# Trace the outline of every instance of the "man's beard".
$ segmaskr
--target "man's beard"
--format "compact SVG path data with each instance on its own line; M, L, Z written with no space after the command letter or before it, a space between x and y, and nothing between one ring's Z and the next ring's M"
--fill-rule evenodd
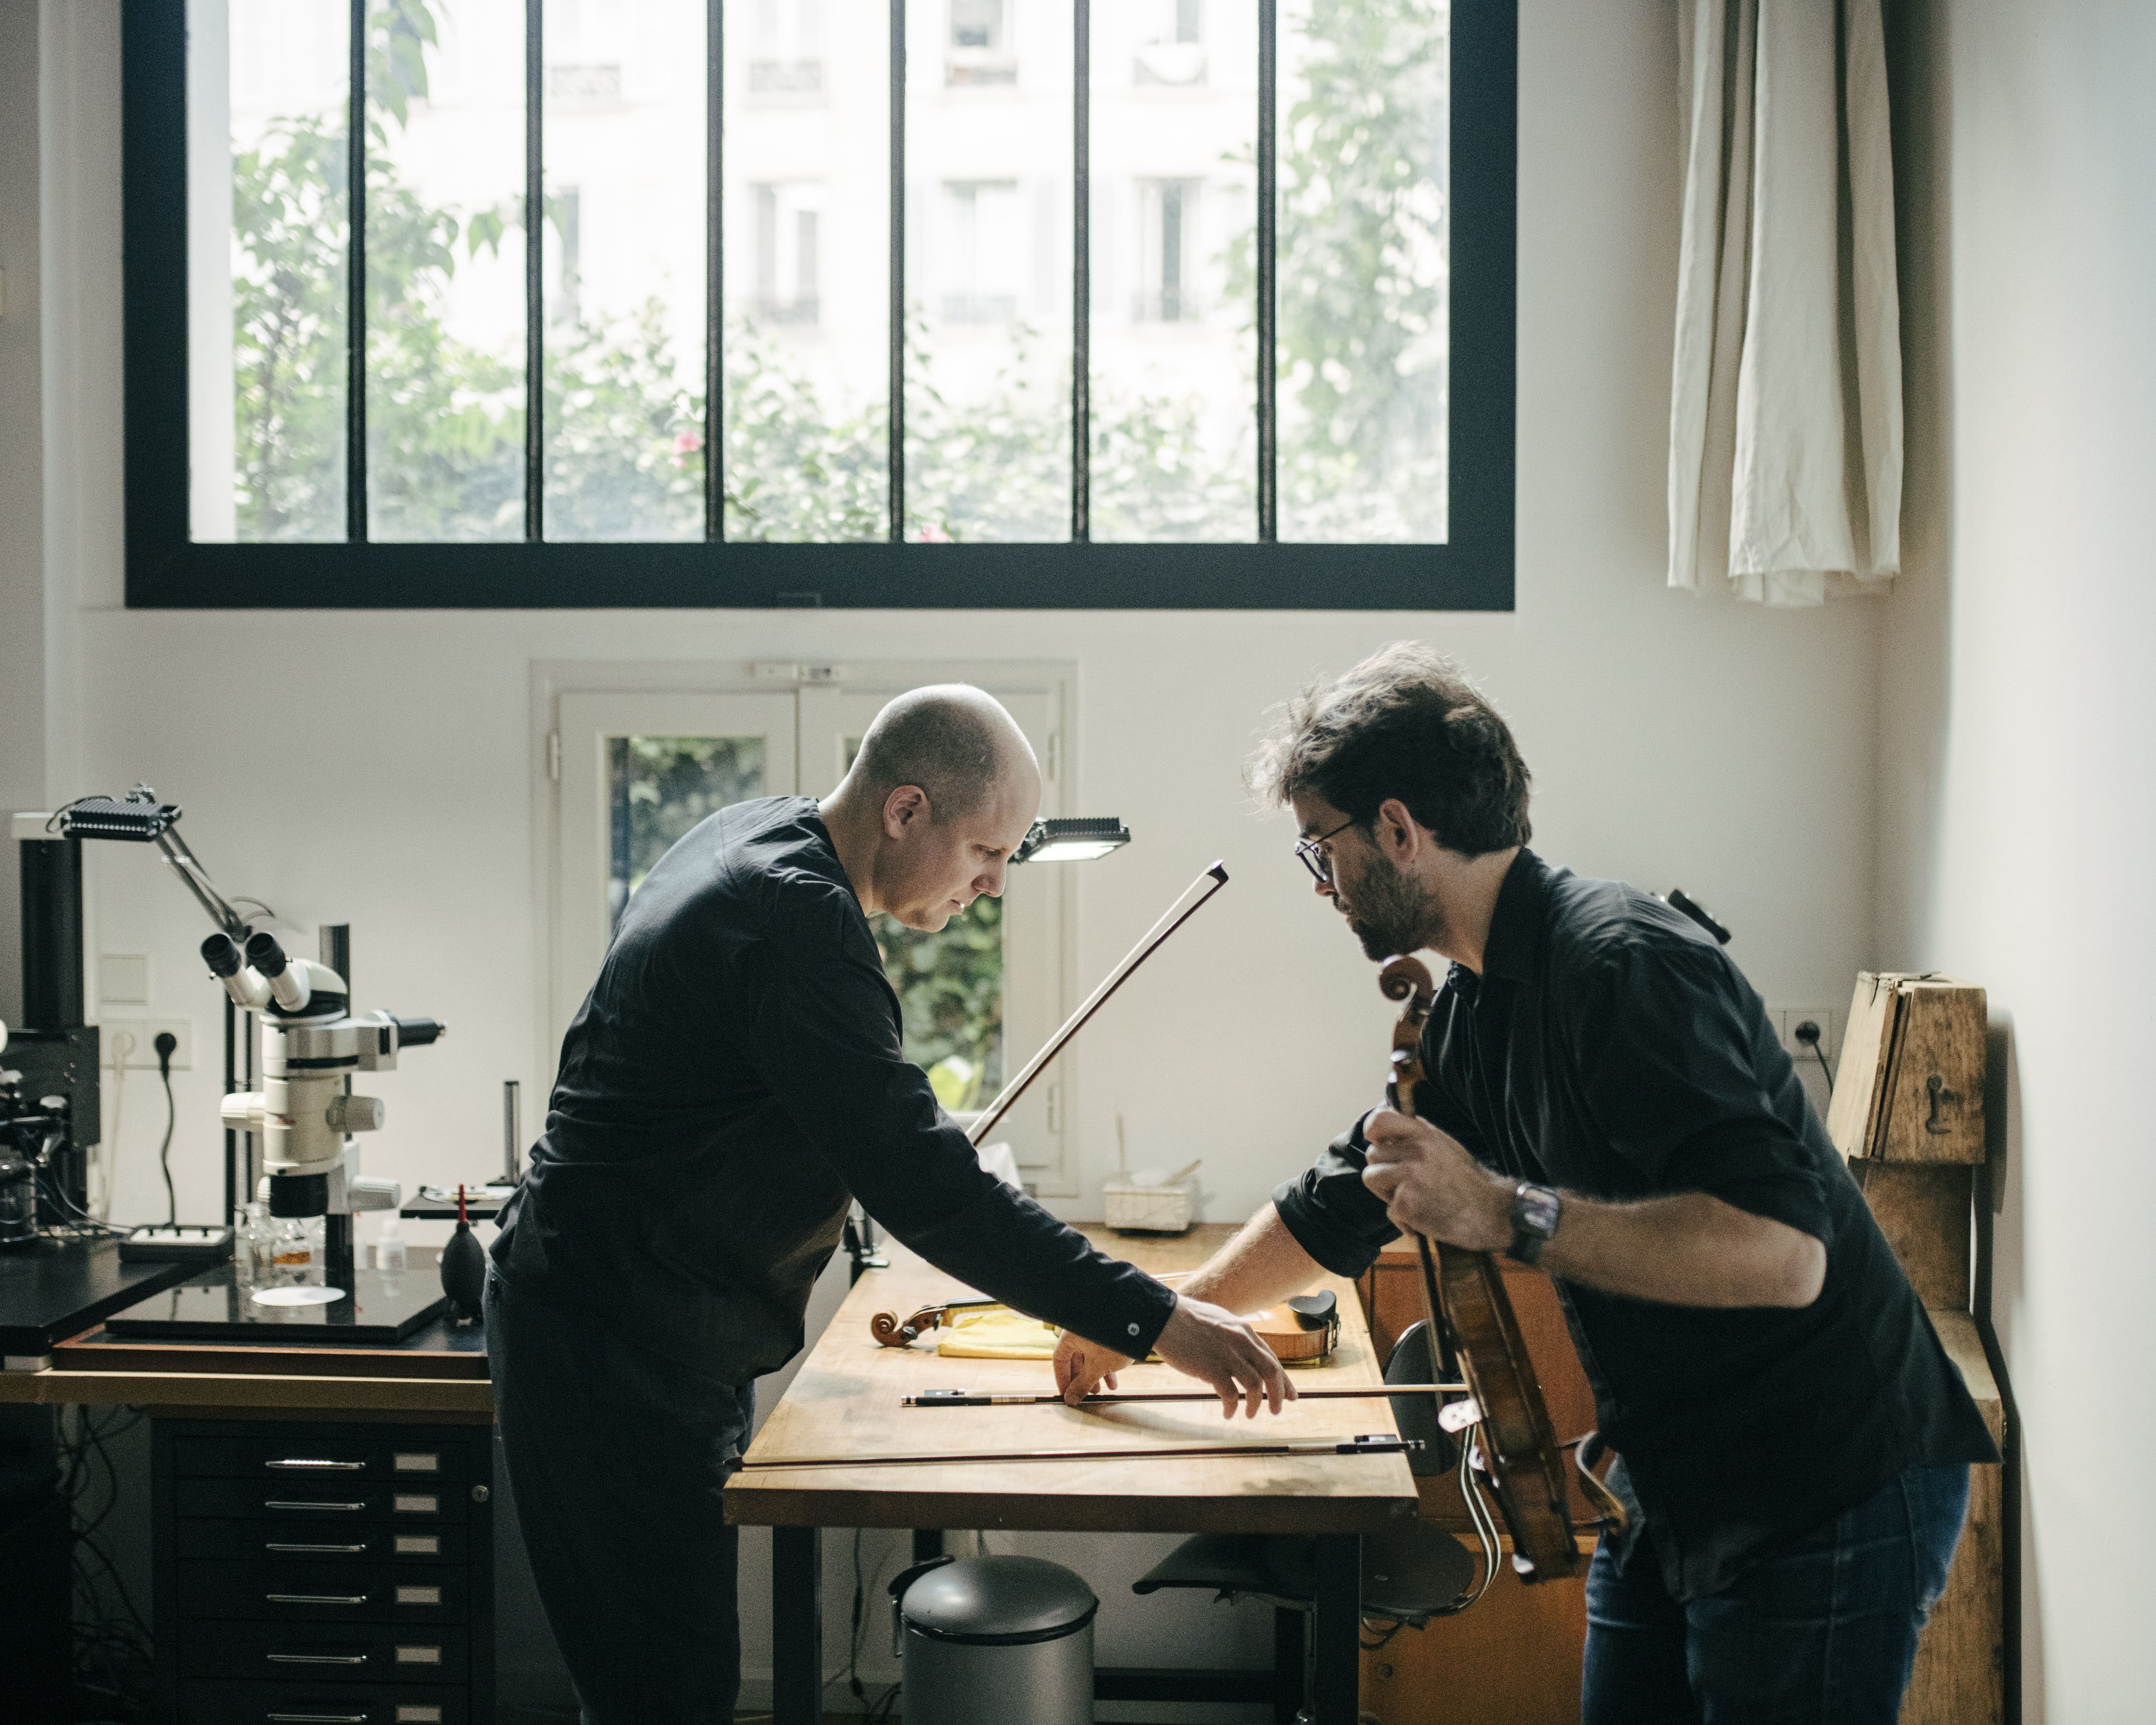
M1415 882L1381 859L1373 859L1356 882L1347 911L1349 927L1358 939L1367 957L1374 963L1431 944L1436 908Z

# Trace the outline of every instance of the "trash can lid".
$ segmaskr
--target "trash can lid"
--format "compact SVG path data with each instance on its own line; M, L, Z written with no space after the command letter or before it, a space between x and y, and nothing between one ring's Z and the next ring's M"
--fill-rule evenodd
M994 1556L963 1559L940 1565L914 1581L901 1600L901 1612L907 1626L934 1639L977 1645L1009 1645L1054 1640L1075 1633L1091 1622L1098 1609L1097 1598L1078 1575L1058 1563L1023 1556Z

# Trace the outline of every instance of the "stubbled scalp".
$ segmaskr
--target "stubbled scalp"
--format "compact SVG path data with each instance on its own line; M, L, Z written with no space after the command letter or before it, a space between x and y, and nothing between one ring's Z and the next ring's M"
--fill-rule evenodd
M932 818L937 822L975 812L1014 770L1038 773L1031 746L1009 713L990 694L965 684L925 686L899 696L885 706L868 727L850 773L870 793L871 803L879 803L900 785L916 785L927 794Z

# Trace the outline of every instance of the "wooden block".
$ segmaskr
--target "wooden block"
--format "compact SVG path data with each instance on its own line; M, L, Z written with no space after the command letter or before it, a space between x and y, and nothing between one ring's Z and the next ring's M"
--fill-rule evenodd
M1966 1164L1886 1162L1859 1158L1850 1160L1851 1171L1922 1303L1929 1309L1967 1310L1969 1296L1973 1169Z
M1984 1160L1985 997L1983 989L1943 976L1888 973L1859 974L1827 1122L1830 1137L1845 1156L1905 1162L1974 1163Z

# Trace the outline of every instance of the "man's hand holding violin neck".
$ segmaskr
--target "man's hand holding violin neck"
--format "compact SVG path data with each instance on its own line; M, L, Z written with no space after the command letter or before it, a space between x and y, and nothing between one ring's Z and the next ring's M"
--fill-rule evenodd
M1364 1184L1387 1204L1389 1220L1399 1229L1452 1245L1480 1251L1501 1251L1512 1243L1512 1185L1476 1159L1457 1140L1429 1122L1383 1107L1369 1115L1363 1128L1369 1149L1363 1176Z
M1233 1418L1239 1404L1253 1418L1262 1404L1276 1414L1297 1394L1281 1363L1247 1322L1226 1309L1180 1295L1175 1309L1155 1343L1155 1350L1168 1365L1209 1385L1221 1399L1224 1417ZM1060 1341L1052 1364L1057 1389L1069 1404L1075 1406L1100 1388L1116 1389L1118 1374L1132 1359L1067 1332Z

